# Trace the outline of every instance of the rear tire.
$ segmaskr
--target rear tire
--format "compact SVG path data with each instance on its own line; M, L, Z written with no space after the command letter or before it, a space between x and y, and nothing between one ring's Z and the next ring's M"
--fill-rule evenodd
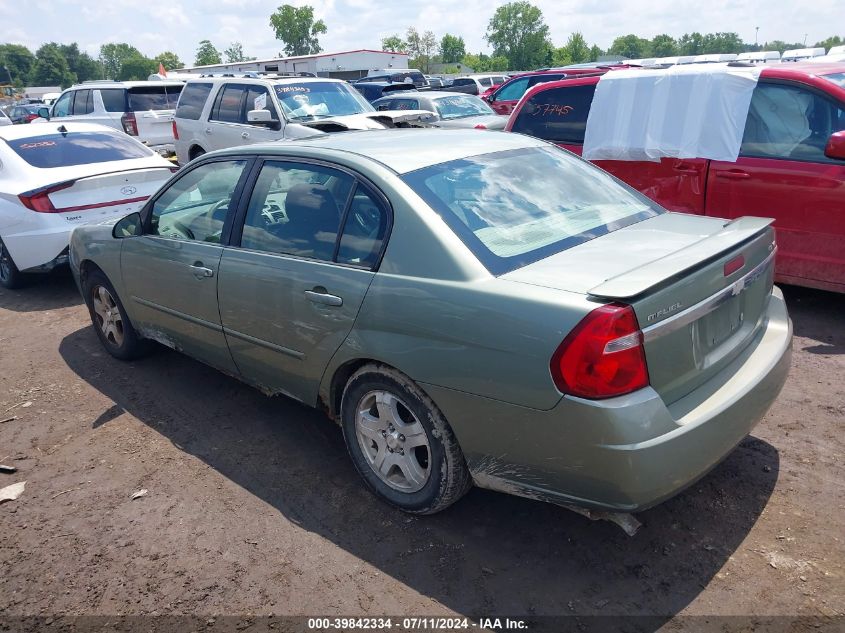
M134 329L116 292L105 274L97 269L87 274L83 282L84 296L95 331L105 349L114 357L123 360L132 360L145 354L149 348L148 342L142 339Z
M25 285L26 281L26 276L19 271L1 238L0 239L0 285L8 289L18 289Z
M354 373L345 387L341 403L342 428L348 451L356 468L368 487L379 497L406 512L417 514L431 514L441 511L462 497L473 484L462 452L447 421L434 402L409 378L391 367L369 363Z

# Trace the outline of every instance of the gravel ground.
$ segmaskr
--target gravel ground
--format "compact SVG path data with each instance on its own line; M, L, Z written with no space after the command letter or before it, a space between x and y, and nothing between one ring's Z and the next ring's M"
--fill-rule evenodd
M796 288L785 288L795 328L793 367L788 383L764 421L719 467L687 492L639 516L644 526L631 538L613 524L590 521L565 509L476 489L455 506L435 517L413 518L385 506L365 491L348 460L339 429L317 412L283 398L271 398L165 348L138 362L120 363L102 351L69 274L55 274L20 292L0 290L0 421L0 451L0 463L18 467L16 474L0 474L0 486L27 481L21 498L0 505L0 630L24 629L17 616L42 616L38 629L65 615L178 614L201 616L205 628L219 615L446 616L575 616L565 622L590 623L589 615L640 616L641 628L676 630L699 620L685 616L758 616L741 630L754 630L763 616L827 617L812 626L845 627L845 478L842 473L845 420L845 296ZM132 495L143 488L149 493L133 501ZM720 626L746 621L725 619Z

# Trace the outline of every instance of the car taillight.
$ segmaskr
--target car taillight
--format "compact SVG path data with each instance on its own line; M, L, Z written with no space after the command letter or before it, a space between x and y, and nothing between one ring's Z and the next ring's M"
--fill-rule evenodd
M129 135L134 136L138 136L138 130L136 118L134 112L126 112L121 117L121 122L124 132Z
M179 135L177 126L175 120L173 120L172 123L172 131L174 139L175 140L179 140Z
M486 125L482 124L478 124L474 126L474 129L487 129Z
M31 122L40 117L36 114L27 114L25 117L26 122Z
M631 306L619 302L599 307L589 313L567 336L552 356L550 366L552 377L558 389L564 393L590 399L602 399L626 394L649 385L649 379L642 337L636 316Z
M19 199L24 206L31 210L42 213L55 213L63 211L56 209L52 202L49 198L49 194L71 187L75 181L70 181L36 190L26 192L19 195Z

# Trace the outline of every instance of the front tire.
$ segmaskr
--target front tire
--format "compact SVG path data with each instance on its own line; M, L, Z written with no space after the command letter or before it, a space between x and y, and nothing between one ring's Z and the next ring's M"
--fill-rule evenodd
M471 478L461 450L445 418L432 400L411 380L395 369L383 365L367 364L354 373L345 387L341 403L342 428L348 451L357 470L369 488L380 498L407 512L417 514L431 514L441 511L462 497L471 488Z
M140 338L132 325L116 292L107 277L100 270L95 270L86 275L83 284L85 298L94 328L103 346L114 357L123 360L130 360L142 356L147 350L147 342Z
M25 275L19 271L1 238L0 239L0 285L8 289L18 289L25 285L26 279Z

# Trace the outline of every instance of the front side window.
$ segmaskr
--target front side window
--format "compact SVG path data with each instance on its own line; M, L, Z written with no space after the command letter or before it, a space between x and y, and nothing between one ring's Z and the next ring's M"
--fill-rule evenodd
M62 117L69 116L72 108L75 91L71 91L60 96L53 106L52 117Z
M447 120L458 119L471 116L488 115L492 115L496 113L483 101L476 97L468 95L463 95L458 93L457 95L440 98L435 101L435 105L440 118Z
M300 120L325 117L350 115L373 111L372 107L359 92L344 82L324 82L315 81L311 82L275 84L275 91L285 116L290 120Z
M511 131L525 134L558 143L583 144L587 119L595 90L595 84L590 85L571 86L542 90L532 95L521 109Z
M529 78L525 77L516 79L499 89L495 97L495 101L504 101L519 100L526 91L528 86Z
M825 157L824 149L831 134L845 129L845 109L821 95L796 86L759 83L753 92L740 151L742 156L799 160L818 162L841 162Z
M156 200L153 206L148 234L178 239L216 243L220 242L227 214L233 204L233 196L246 164L243 160L209 162L192 169L168 187Z
M279 121L278 115L266 88L259 85L253 85L248 88L246 96L242 121L247 124L247 115L249 111L256 110L266 110L270 112L272 121L277 122Z
M535 147L500 152L439 164L406 174L403 178L443 219L492 274L502 274L660 213L662 209L635 191L621 184L607 173L557 148Z
M123 134L107 132L69 132L64 134L57 133L6 141L16 154L35 168L51 168L144 158L153 155L153 152L131 138Z

